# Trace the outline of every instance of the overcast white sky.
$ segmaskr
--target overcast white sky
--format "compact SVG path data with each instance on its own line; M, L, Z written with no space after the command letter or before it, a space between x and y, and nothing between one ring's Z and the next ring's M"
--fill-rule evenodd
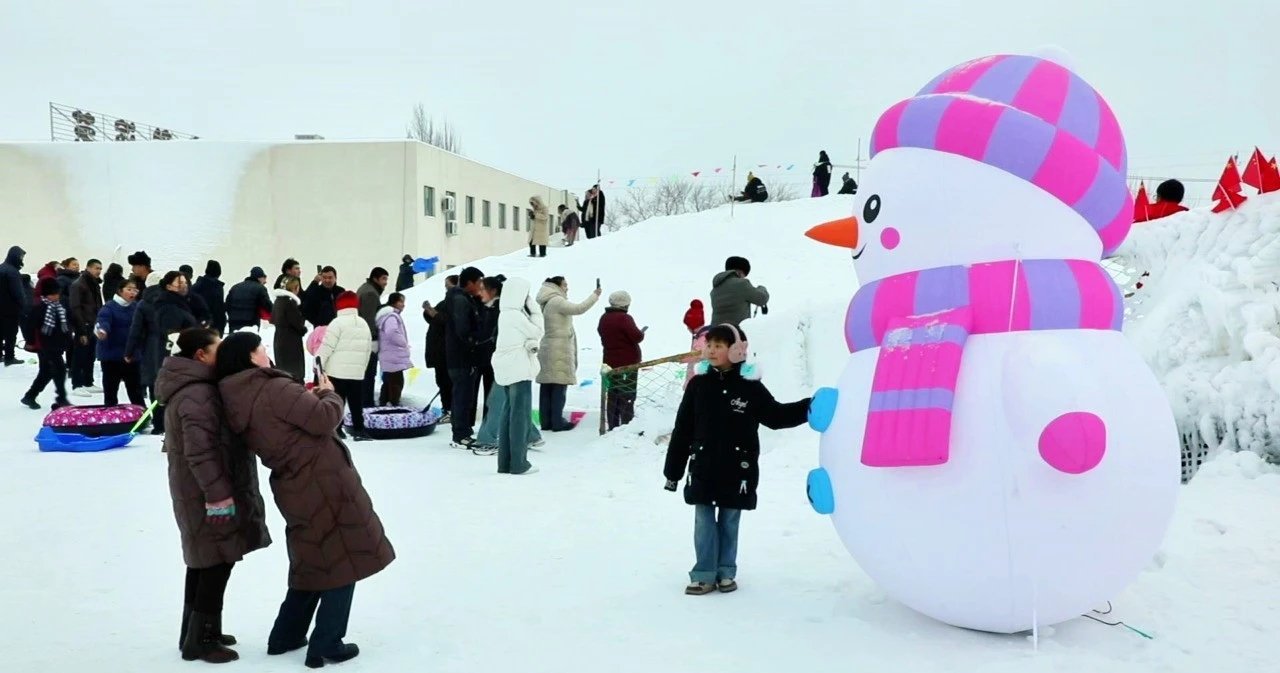
M48 101L61 102L216 139L268 140L315 132L331 138L399 138L416 101L457 123L466 155L516 173L577 190L602 170L607 178L665 175L728 164L736 152L744 165L813 162L818 149L827 149L836 163L850 162L882 110L909 95L947 67L976 56L1058 45L1070 53L1080 71L1115 107L1128 140L1132 172L1216 177L1225 154L1261 144L1267 153L1280 153L1280 0L970 0L963 2L860 0L573 2L549 0L494 3L471 0L254 0L75 0L0 0L0 140L48 140Z

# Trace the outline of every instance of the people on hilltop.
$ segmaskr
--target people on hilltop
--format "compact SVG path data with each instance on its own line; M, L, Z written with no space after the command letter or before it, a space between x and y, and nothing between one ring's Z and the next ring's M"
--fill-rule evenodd
M413 257L405 253L402 258L394 291L403 293L404 291L412 288L415 283L415 272L413 268Z
M580 219L578 213L573 209L563 204L558 207L558 213L561 218L561 227L563 234L565 247L571 247L576 241L580 226Z
M222 398L218 392L215 366L220 337L209 328L191 328L176 335L177 352L163 363L156 381L156 392L165 409L165 426L171 429L163 440L168 459L168 481L186 572L179 645L183 660L222 663L237 660L239 655L229 647L238 641L222 631L222 617L225 591L233 568L245 555L272 544L266 523L266 507L259 488L258 472L253 456L233 436L225 421Z
M813 173L813 184L811 192L811 197L821 197L829 195L829 189L833 171L832 163L825 151L820 151L818 161L815 163Z
M287 276L284 280L281 288L272 290L273 305L271 322L274 327L273 343L274 363L276 368L286 372L296 380L302 382L305 376L305 352L304 339L308 330L301 309L301 280L292 276Z
M846 195L855 195L857 192L858 186L856 181L852 178L848 172L845 172L842 177L842 185L837 194Z
M208 327L216 331L221 336L226 332L227 324L227 313L224 288L225 284L220 278L222 271L220 263L216 260L207 260L204 275L198 278L192 286L189 296L198 296L208 312Z
M628 292L619 290L610 294L608 298L609 305L600 319L597 330L601 340L603 351L603 365L617 369L642 363L641 345L648 327L638 327L630 314L631 297ZM633 420L638 383L638 373L634 370L610 375L606 395L606 412L607 430L612 430Z
M757 203L766 201L768 197L767 189L763 181L753 173L749 172L747 178L747 183L740 195L736 196L733 200L739 202L750 202Z
M327 326L336 316L335 302L337 297L345 291L337 282L338 275L336 269L331 266L325 266L315 277L305 291L302 297L302 309L305 319L317 328Z
M736 326L719 324L709 330L700 373L689 382L679 406L664 465L665 490L676 491L687 470L689 477L682 492L686 503L695 507L694 541L696 561L690 572L685 594L703 595L717 591L724 593L736 590L738 534L742 511L756 509L760 450L759 425L774 429L794 428L806 422L810 399L779 404L761 381L755 366L747 362L746 335Z
M603 234L603 227L605 223L606 207L606 197L599 184L595 184L586 192L584 201L581 205L580 217L582 229L589 240Z
M433 306L428 300L422 303L424 321L428 324L425 347L425 365L433 370L443 413L437 423L446 424L451 422L452 402L452 387L446 353L446 338L448 315L445 305L447 301L443 299ZM459 275L453 274L445 278L445 293L458 285Z
M94 384L96 343L95 328L98 314L104 303L101 286L102 263L96 259L89 259L78 279L70 285L69 313L74 339L70 376L73 394L89 395L103 391Z
M710 296L712 308L711 325L727 324L739 327L742 322L752 317L752 305L757 306L767 315L768 309L769 294L765 286L754 286L747 278L751 269L749 261L745 258L738 256L731 256L725 260L724 270L713 277Z
M289 562L288 589L267 641L267 655L276 656L307 647L304 664L312 669L358 657L358 645L344 642L356 583L378 573L394 561L396 555L353 461L353 455L334 434L343 417L343 402L328 378L322 375L312 392L283 372L272 368L261 338L251 331L231 335L219 345L216 368L227 424L272 473L271 486L275 502L286 523L285 535ZM367 334L355 313L355 296L350 293L350 315L357 323L353 332Z
M532 211L532 217L528 220L529 230L528 242L529 246L529 257L545 257L550 235L550 220L549 209L541 197L534 195L529 201Z
M244 280L231 287L227 293L225 301L229 332L234 332L245 328L260 329L262 312L269 314L272 309L272 300L266 286L268 276L261 267L255 266Z
M589 311L600 298L602 291L598 281L592 293L579 304L568 301L569 282L562 276L554 276L545 280L535 299L543 312L544 334L538 353L541 368L537 378L539 386L539 413L541 430L559 432L571 430L575 427L564 415L568 387L577 384L578 344L572 319Z
M1148 214L1147 221L1157 220L1177 213L1188 211L1186 207L1181 204L1185 196L1185 187L1182 182L1175 179L1171 179L1158 184L1156 191L1156 201L1148 207Z
M387 303L377 312L376 321L379 334L377 355L379 367L382 372L382 383L378 398L378 406L399 406L405 385L405 372L413 367L408 331L401 315L405 307L405 296L399 292L393 292L388 298Z

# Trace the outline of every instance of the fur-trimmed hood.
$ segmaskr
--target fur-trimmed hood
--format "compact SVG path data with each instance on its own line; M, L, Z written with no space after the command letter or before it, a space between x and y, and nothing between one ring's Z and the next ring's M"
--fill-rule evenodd
M269 292L273 302L277 299L284 298L291 299L295 304L300 305L301 301L299 297L293 293L282 289L274 289Z

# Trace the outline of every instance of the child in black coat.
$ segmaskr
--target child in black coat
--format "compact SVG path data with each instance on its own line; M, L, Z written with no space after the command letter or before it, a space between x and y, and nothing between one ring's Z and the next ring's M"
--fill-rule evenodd
M689 476L684 488L685 502L695 507L695 562L685 594L702 595L715 591L728 592L735 590L737 538L741 511L756 508L759 473L759 425L778 430L799 426L807 420L810 399L785 404L777 402L760 381L753 364L746 364L747 342L740 329L727 324L710 328L699 373L689 382L678 411L665 462L666 489L674 492L688 465Z
M42 300L33 307L29 317L30 333L38 343L39 371L31 387L20 402L31 409L40 409L36 400L51 380L55 386L56 396L52 409L70 406L66 396L65 383L67 370L64 355L71 342L71 332L66 310L61 302L61 289L56 279L46 278L39 282L37 289Z

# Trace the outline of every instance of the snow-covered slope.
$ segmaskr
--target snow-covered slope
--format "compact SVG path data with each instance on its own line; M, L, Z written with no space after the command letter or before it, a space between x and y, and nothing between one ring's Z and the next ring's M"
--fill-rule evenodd
M1199 435L1211 448L1254 451L1280 462L1280 194L1250 198L1239 211L1219 214L1200 209L1136 226L1119 254L1128 266L1151 272L1130 300L1126 332L1140 348L1166 389L1182 431Z
M363 652L339 671L554 672L584 666L618 672L773 673L787 670L1046 673L1061 671L1261 671L1273 669L1280 588L1280 516L1280 475L1251 453L1224 453L1185 487L1162 552L1101 620L1124 620L1155 639L1081 618L1041 633L1038 652L1027 638L972 633L935 623L887 599L849 557L827 520L813 513L805 497L805 475L817 462L816 436L806 428L764 434L759 509L743 517L737 594L691 597L681 594L691 562L692 510L661 487L663 451L651 439L670 428L671 410L643 406L636 423L601 439L589 427L548 436L546 447L530 456L542 471L526 478L496 475L494 459L447 448L447 431L424 439L352 444L353 457L399 556L395 563L357 588L348 636ZM32 441L42 415L16 405L35 367L0 368L0 559L0 630L9 640L0 669L29 672L191 671L176 651L183 568L166 483L166 457L153 437L139 437L130 448L92 455L40 454ZM656 220L534 260L519 255L478 261L484 271L530 278L566 275L575 301L589 293L598 275L606 290L627 289L638 321L651 326L645 356L677 353L689 346L681 318L690 298L707 298L710 279L731 253L751 258L754 279L774 294L770 313L745 325L769 386L780 399L795 399L835 380L847 359L839 324L856 283L846 254L802 238L806 226L850 211L850 199L832 198L755 206ZM240 638L238 670L272 673L302 670L302 652L268 658L264 642L284 590L287 564L283 523L269 504L273 545L237 564L228 590L224 626ZM598 378L597 309L577 319L582 380ZM420 349L424 329L416 305L441 295L442 279L435 278L410 292L409 330ZM575 389L571 405L592 409L597 387ZM429 375L417 375L411 390L416 398L434 394Z

